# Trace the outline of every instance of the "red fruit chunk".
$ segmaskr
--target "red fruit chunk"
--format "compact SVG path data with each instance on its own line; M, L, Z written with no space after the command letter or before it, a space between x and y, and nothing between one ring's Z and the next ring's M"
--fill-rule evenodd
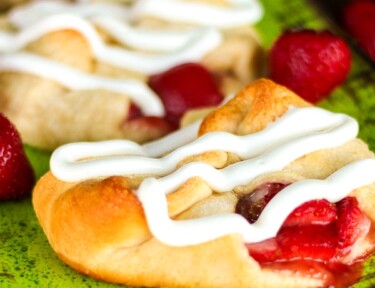
M151 116L137 116L126 121L123 126L126 129L139 132L140 131L148 132L147 133L150 137L150 139L154 139L159 138L169 133L174 130L174 127L168 122L164 119L159 117Z
M23 198L27 196L31 193L35 180L34 172L24 152L21 140L19 135L12 123L4 116L0 113L0 200L14 200Z
M260 242L246 244L246 246L248 250L250 255L257 261L262 264L266 263L270 263L275 261L278 260L282 253L281 249L275 238L271 238Z
M255 259L262 264L266 263L295 261L298 260L311 260L328 263L336 266L340 264L340 259L351 251L351 247L360 239L366 236L370 230L371 222L363 212L359 208L357 199L354 197L347 197L335 204L330 203L325 200L315 200L307 202L295 209L286 220L276 236L261 242L246 244L250 254Z
M280 36L274 44L270 52L269 59L269 64L270 78L292 90L311 103L315 103L327 96L339 85L346 79L350 69L351 63L351 58L350 51L346 43L341 39L327 31L318 32L313 30L299 30L297 31L289 31Z
M283 227L279 232L275 238L271 238L257 243L246 244L250 255L261 264L276 262L282 262L300 260L312 260L322 262L328 261L335 255L336 251L337 236L334 223L329 225L312 225L288 227Z
M153 116L144 116L142 112L136 104L132 103L129 108L128 116L123 125L123 129L128 129L134 131L141 131L145 132L149 135L150 139L154 139L159 138L169 133L174 130L176 130L174 126L164 119L159 117Z
M342 15L343 21L345 25L348 32L353 36L364 51L366 53L375 61L375 2L368 0L363 0L359 1L352 1L347 4L344 9Z
M251 223L254 223L259 217L264 208L269 201L280 191L288 185L283 183L276 183L265 183L256 188L253 192L245 195L240 198L236 205L235 212L241 215L245 218Z
M281 248L282 252L278 259L280 261L286 261L304 259L313 259L316 261L328 261L335 255L336 251L337 236L336 233L335 224L328 225L311 225L297 226L283 227L276 236L276 239Z
M245 244L248 250L250 255L261 264L284 263L289 263L292 261L315 261L323 263L329 263L330 269L339 267L340 261L345 259L342 257L347 255L353 245L360 239L367 235L370 229L371 222L359 208L357 199L353 197L347 197L336 203L331 203L324 199L311 200L294 209L286 219L275 237L260 242ZM255 222L269 201L286 186L290 184L276 183L265 183L256 188L253 192L240 198L236 206L236 212L242 215L251 223Z
M159 96L163 102L166 110L166 119L178 128L180 119L186 111L195 108L214 106L218 105L223 99L223 98L211 74L201 65L194 63L186 63L170 69L160 74L154 75L149 78L149 85Z
M325 225L333 223L337 220L337 212L336 205L324 199L319 200L315 200L309 201L296 208L288 217L283 224L283 227L287 227L299 225L313 225L311 224Z
M133 103L131 103L127 117L126 121L127 120L128 121L141 117L143 117L143 114L139 107Z
M354 197L346 197L337 203L338 215L337 225L338 235L338 247L346 252L357 240L366 235L369 231L371 224L370 220L361 210L358 205L358 200Z

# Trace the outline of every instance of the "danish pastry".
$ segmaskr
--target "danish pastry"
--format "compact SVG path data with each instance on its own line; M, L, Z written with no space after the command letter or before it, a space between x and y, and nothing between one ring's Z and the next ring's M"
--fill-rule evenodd
M261 59L261 49L256 34L250 24L257 22L261 15L261 9L256 1L236 1L225 7L217 4L174 0L157 1L157 9L153 6L155 1L148 0L131 3L102 2L32 1L25 5L17 6L5 16L6 24L0 36L0 57L1 109L16 125L21 134L23 141L36 147L50 150L69 142L102 140L116 138L124 138L139 142L145 142L169 133L173 128L164 118L166 110L161 99L148 85L149 77L187 62L198 63L220 80L220 99L259 76ZM196 12L185 19L184 23L177 23L170 15L180 15L186 7ZM221 27L216 22L204 23L209 17L203 16L201 11L224 16L220 19ZM135 106L142 112L134 119L132 111Z
M329 287L348 287L359 276L360 264L374 251L375 191L374 156L365 143L357 138L358 124L353 118L312 106L284 87L264 78L250 84L227 103L212 112L200 122L173 133L157 141L142 145L130 141L116 140L93 143L84 142L67 144L54 151L51 160L51 171L39 180L33 194L33 203L37 217L53 249L62 260L78 271L101 280L134 286L151 287Z

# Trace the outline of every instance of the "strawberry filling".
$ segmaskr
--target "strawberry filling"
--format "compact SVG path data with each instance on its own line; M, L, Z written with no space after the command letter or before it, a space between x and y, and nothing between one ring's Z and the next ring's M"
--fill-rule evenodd
M284 268L292 266L299 270L319 271L319 276L328 279L326 275L338 274L348 271L352 271L350 267L357 261L362 259L355 259L348 261L347 257L356 243L364 238L370 232L371 221L361 210L355 197L349 196L336 203L331 203L325 199L321 199L309 201L296 208L286 219L275 237L259 242L246 244L249 254L259 263L266 267L271 266L275 268L279 266ZM255 191L240 198L237 204L236 212L242 215L251 223L255 222L266 205L278 192L288 185L283 183L267 183L258 187ZM312 262L317 263L311 269ZM296 267L293 263L299 263Z

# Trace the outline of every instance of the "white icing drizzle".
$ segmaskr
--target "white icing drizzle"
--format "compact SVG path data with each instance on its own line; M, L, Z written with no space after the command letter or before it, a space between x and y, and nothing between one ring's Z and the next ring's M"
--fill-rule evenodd
M125 68L147 74L152 74L160 72L182 63L192 61L198 61L208 52L215 48L222 40L221 35L217 30L208 28L201 29L190 35L189 41L184 40L186 45L177 51L172 52L168 54L148 54L131 51L114 46L106 45L103 41L94 27L87 21L74 15L64 14L60 14L42 20L34 25L21 31L20 33L14 35L4 32L0 34L0 51L5 52L13 52L22 48L31 42L50 32L66 29L73 29L80 32L87 40L94 54L98 60L121 68ZM155 38L144 44L152 45L157 38ZM118 21L112 19L109 23L117 23L117 27L121 25ZM105 18L99 18L98 21L108 24ZM146 38L141 36L140 41ZM126 26L120 26L125 30ZM175 40L172 36L170 40ZM159 36L162 34L159 30ZM114 28L113 24L110 28ZM138 29L138 33L142 32ZM161 40L169 40L161 38Z
M160 98L155 95L150 89L141 82L131 79L124 79L108 78L85 73L64 64L31 54L27 53L17 53L13 54L2 55L0 62L0 71L10 71L31 73L38 76L57 81L70 89L75 90L105 89L111 91L121 93L131 98L141 109L147 115L164 116L164 108Z
M174 30L170 29L146 29L133 26L117 17L102 16L103 12L99 13L90 13L90 18L87 20L80 16L84 13L69 13L70 9L62 9L59 5L66 6L68 5L61 2L56 8L56 13L47 13L34 21L28 21L27 16L22 19L23 13L16 13L9 16L12 23L21 28L17 34L11 33L1 32L0 37L2 52L8 52L17 50L22 48L29 43L50 32L66 29L73 29L81 33L87 40L95 52L105 45L100 36L93 25L97 26L104 30L121 44L134 48L145 50L171 52L179 50L187 50L199 40L206 38L215 37L215 41L212 41L210 49L203 47L200 53L200 57L218 45L221 40L221 35L217 30L206 27ZM24 11L33 16L34 11ZM113 65L120 65L113 61L109 61ZM98 56L98 60L103 60L103 57ZM24 21L29 24L27 26L21 21ZM48 1L47 6L52 5ZM14 12L24 12L17 10ZM133 68L129 67L122 65L126 68ZM129 51L126 53L135 53Z
M199 127L203 120L201 119L183 128L181 128L159 139L143 144L142 147L143 153L149 157L159 157L176 149L179 147L191 142L195 140L198 134Z
M260 132L243 136L239 136L224 132L214 132L206 134L192 142L178 148L161 158L150 158L145 148L130 141L117 140L105 142L73 144L65 146L56 150L51 161L51 166L57 177L69 181L76 181L86 177L91 178L100 176L141 174L148 175L162 176L174 171L179 161L189 156L213 150L221 150L234 153L247 160L238 163L251 166L256 164L272 171L281 169L293 160L298 158L319 148L329 148L345 142L355 137L358 131L358 125L353 119L341 114L334 114L322 109L312 107L302 109L292 108L278 121ZM189 175L178 180L172 187L178 186L191 177L200 175L191 175L198 172L202 164L187 164L178 171L189 171L184 175ZM238 171L233 175L226 177L233 179L251 174ZM173 176L168 182L172 183L181 177ZM209 170L212 175L212 167L206 164L204 170ZM91 158L93 154L97 157L86 161L79 161L85 158ZM170 144L174 142L175 135L169 137ZM266 173L259 166L256 173ZM109 160L105 157L111 157L113 153L117 156ZM292 152L286 154L285 151L290 149L294 147ZM161 157L160 150L153 153ZM261 158L249 159L262 154ZM292 125L296 123L303 123L303 125ZM271 165L279 165L276 167L266 166ZM233 189L227 187L223 190ZM274 159L279 159L277 164ZM244 181L250 181L245 177Z
M193 23L221 28L227 28L235 26L246 25L258 22L263 14L262 8L256 0L233 0L229 1L234 8L230 9L223 7L215 7L207 4L175 0L139 0L130 12L131 17L137 18L144 16L151 16L162 19L175 22L184 22ZM173 14L169 12L173 10Z
M168 148L166 144L158 151L155 144L164 142L155 142L146 147L127 141L110 141L95 143L79 143L62 146L54 152L51 158L51 171L58 178L64 181L75 181L112 175L127 175L140 174L167 175L159 178L148 177L141 184L136 193L144 208L149 227L155 237L168 245L177 246L193 245L212 240L225 235L235 233L241 234L246 242L257 242L274 236L289 213L306 201L324 198L336 203L354 189L375 182L375 174L366 172L375 168L375 159L369 159L358 161L339 170L325 180L305 180L294 183L282 191L269 203L257 222L251 225L241 215L233 214L216 215L192 220L175 221L169 218L168 213L166 195L176 189L189 178L199 175L214 191L223 193L231 190L236 186L248 183L257 176L282 169L295 159L317 150L339 146L356 137L358 130L358 123L350 117L342 114L336 114L314 107L307 108L292 108L283 116L260 132L245 136L237 136L221 132L211 132L191 142L192 136L196 134L196 125L182 132L185 144L160 159L150 158L148 154L157 157L174 148L175 144ZM244 160L218 170L207 164L193 161L176 170L176 163L186 156L217 149L233 152L241 156ZM169 136L168 141L173 142L175 135Z
M27 4L16 8L9 12L8 18L11 23L20 29L29 27L37 23L41 20L48 17L60 14L67 14L74 15L78 17L87 18L98 16L105 16L109 18L121 19L127 22L129 11L128 7L122 5L107 3L70 3L66 1L52 0L34 0Z
M174 29L163 30L155 29L150 30L145 28L132 26L131 25L114 18L102 17L99 16L91 18L91 22L105 31L120 43L126 46L142 50L146 50L164 52L171 52L183 49L184 46L191 46L190 42L195 42L206 37L213 37L209 34L218 34L218 31L211 28L205 27L200 28ZM219 41L221 39L221 35L215 36ZM200 53L204 55L205 51ZM214 44L210 45L214 48Z

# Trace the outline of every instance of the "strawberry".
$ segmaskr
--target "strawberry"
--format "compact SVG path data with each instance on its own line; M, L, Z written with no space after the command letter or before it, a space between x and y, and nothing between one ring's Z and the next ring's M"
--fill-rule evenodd
M147 132L150 138L150 139L154 139L159 138L173 131L174 127L169 122L162 118L154 116L137 116L128 120L123 123L123 128L134 132L135 133L142 131Z
M354 197L347 197L336 203L331 203L324 199L311 200L294 209L286 219L275 237L259 242L246 244L249 254L260 263L286 262L300 260L311 260L321 262L339 263L343 256L347 255L353 245L360 239L367 235L371 226L371 222L359 208L357 199ZM253 192L241 197L236 206L236 212L242 215L251 223L255 222L268 202L288 184L271 183L265 183L256 188Z
M283 261L303 259L313 259L317 261L328 261L335 255L336 251L337 236L336 234L335 223L328 225L308 225L287 227L283 227L277 234L276 239L283 253L278 258L279 261Z
M142 112L136 104L132 103L129 108L129 110L127 118L124 122L122 127L127 130L135 132L140 131L148 132L147 133L150 137L150 139L154 139L159 138L175 130L174 126L163 118L158 117L154 116L144 116Z
M127 117L126 121L129 121L143 116L141 109L136 105L133 103L131 103Z
M0 114L0 200L14 200L23 198L30 195L32 189L35 181L35 178L33 170L24 152L22 143L19 134L13 125L4 115Z
M260 263L269 263L278 260L278 259L282 253L281 249L275 238L271 238L260 242L246 244L246 246L251 256Z
M280 191L288 185L288 184L273 182L267 182L257 187L254 191L243 196L239 200L235 208L236 213L240 214L247 219L250 223L254 223L258 219L260 214L263 210L267 203Z
M296 208L287 218L283 224L284 227L287 227L299 225L309 225L313 224L324 225L331 224L337 220L337 212L336 205L324 199L319 200L315 200L309 201Z
M260 263L282 262L300 260L313 260L323 262L330 260L335 255L336 251L337 235L336 236L335 223L328 225L312 225L288 227L282 227L276 237L259 242L246 244L246 246L251 256Z
M150 76L149 81L149 85L159 96L163 102L166 110L166 119L178 128L180 119L186 111L195 108L214 106L218 105L223 99L223 97L220 92L212 75L202 65L195 63L185 63L172 68L160 74Z
M351 62L351 56L350 51L346 43L342 40L328 31L316 32L318 31L304 29L304 30L287 31L277 39L270 51L269 60L269 70L270 78L292 90L311 103L315 103L327 96L339 85L346 79L350 70Z
M344 251L349 250L352 245L359 239L368 233L371 225L371 221L367 217L361 210L358 205L358 200L354 197L346 197L337 203L338 213L337 227L338 233L338 247L344 250Z
M350 1L345 7L342 12L342 19L347 30L356 40L360 46L368 56L375 61L375 1L367 0Z

